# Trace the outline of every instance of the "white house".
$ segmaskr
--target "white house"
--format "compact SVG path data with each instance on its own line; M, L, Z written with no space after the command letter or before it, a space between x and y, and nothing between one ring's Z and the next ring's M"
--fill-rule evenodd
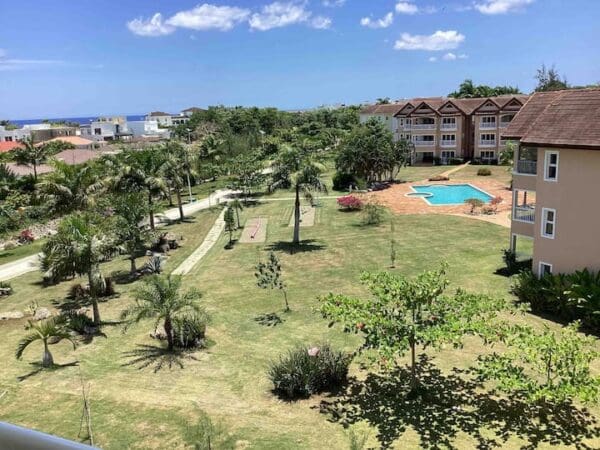
M134 138L149 138L156 137L164 139L168 139L170 136L170 130L165 128L160 128L157 120L145 120L143 121L131 121L127 122L128 127Z

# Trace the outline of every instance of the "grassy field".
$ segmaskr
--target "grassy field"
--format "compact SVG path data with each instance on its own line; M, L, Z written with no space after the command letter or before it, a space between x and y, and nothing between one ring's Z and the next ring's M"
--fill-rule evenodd
M457 179L471 181L475 181L481 180L492 179L506 185L510 184L512 178L512 174L508 166L488 165L468 165L458 171L450 175L450 180ZM489 176L478 176L477 173L479 169L489 169L493 173Z
M14 249L0 251L0 264L4 264L20 259L24 257L30 256L40 252L43 246L46 241L45 239L40 239L28 245L25 245L13 248Z
M225 235L185 280L185 286L198 288L203 294L202 302L213 317L207 332L212 345L190 358L172 359L173 367L169 369L166 359L141 347L158 345L149 337L153 321L142 322L124 334L120 326L104 326L105 337L97 337L73 351L67 342L53 346L55 361L64 367L38 373L32 363L40 359L41 348L32 346L18 362L13 355L18 340L22 337L24 321L0 322L0 357L4 363L0 384L0 419L78 440L81 412L80 373L91 386L91 404L96 444L105 449L146 448L184 448L182 434L202 411L225 426L238 441L238 448L275 449L348 449L348 434L342 423L329 413L330 409L347 411L345 424L368 432L370 447L417 448L444 441L458 448L474 448L477 442L475 430L481 428L485 437L506 424L508 442L498 441L505 448L519 448L533 442L550 449L550 434L563 436L553 442L555 447L566 447L583 433L563 420L556 429L548 425L534 429L484 399L455 377L452 368L466 369L483 350L479 342L469 341L463 349L428 353L436 369L428 370L428 379L456 399L472 399L465 409L434 403L404 404L395 381L383 382L376 374L362 369L358 361L351 366L352 382L347 391L290 403L274 398L266 373L269 363L293 345L330 341L336 346L352 352L359 344L359 338L329 327L315 312L318 296L331 292L361 295L365 292L356 280L362 271L388 268L389 221L378 227L361 227L359 214L340 212L335 206L335 200L322 199L313 227L302 228L303 249L291 255L289 246L292 230L288 225L292 209L292 201L273 201L244 209L241 220L260 216L269 218L266 244L236 244L232 250L225 250ZM502 265L501 250L507 243L507 230L486 222L457 217L437 215L394 216L398 273L413 275L444 260L450 264L451 289L460 288L507 297L510 280L495 273ZM41 275L34 273L13 280L16 295L0 300L0 311L24 308L33 298L46 307L63 298L71 281L43 289L37 283ZM272 247L281 257L292 313L283 313L283 300L278 292L260 290L255 286L254 265ZM185 247L173 253L167 267L170 271L200 243L217 216L216 210L199 213L192 222L172 226L173 233L186 235ZM131 301L131 285L118 285L119 296L100 305L104 321L116 321L120 313ZM285 320L275 328L261 325L256 319L263 314L276 312ZM121 259L105 264L104 273L128 268L128 261ZM144 369L133 363L130 352L135 351L150 365ZM532 315L520 319L541 325L546 322ZM598 449L600 439L588 439L587 444ZM599 410L593 409L590 413L597 418Z

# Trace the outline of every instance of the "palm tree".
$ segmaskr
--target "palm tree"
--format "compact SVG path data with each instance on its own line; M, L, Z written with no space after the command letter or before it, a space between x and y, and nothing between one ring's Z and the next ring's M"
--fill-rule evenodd
M114 167L115 173L105 178L94 189L111 190L115 192L144 192L147 196L149 208L149 219L151 229L155 230L154 209L154 198L158 195L166 195L167 191L167 185L162 174L162 167L165 161L167 155L162 148L149 148L141 150L132 150L123 152L110 166Z
M43 145L34 145L32 137L28 139L23 139L20 147L17 147L11 151L13 153L15 161L19 164L26 165L31 165L33 169L34 181L37 182L37 168L39 164L43 163L49 155L50 157L49 148Z
M110 221L103 217L99 217L90 213L77 213L64 218L60 223L56 234L50 238L44 246L41 264L42 270L49 271L56 276L61 277L77 274L87 276L90 290L90 295L93 308L93 322L98 325L101 321L97 298L104 284L104 279L100 270L100 263L118 252L117 237L108 229Z
M54 366L53 356L49 350L48 342L51 338L58 341L65 339L69 340L75 349L76 344L67 330L63 326L58 318L51 318L46 320L35 323L30 321L27 329L32 331L18 343L15 355L17 359L21 359L24 351L29 345L36 341L41 340L43 344L44 348L42 359L42 367L46 368Z
M111 204L117 216L117 224L116 228L119 239L125 250L129 255L131 276L137 273L136 258L140 249L150 240L151 234L142 224L148 213L148 206L144 201L143 194L139 193L122 193L114 195L111 199Z
M42 195L53 201L55 209L59 212L63 213L76 210L82 210L88 207L91 202L91 188L97 180L96 175L91 165L70 165L62 161L54 160L50 162L54 170L39 184L39 189Z
M240 228L240 218L239 214L241 210L242 212L244 208L242 202L238 199L237 198L232 201L229 204L232 209L235 210L236 215L237 227L238 228Z
M121 319L130 323L138 323L143 319L155 318L155 329L162 320L165 334L167 339L169 352L174 349L173 321L176 317L191 313L200 313L201 309L196 301L201 296L198 291L192 290L180 295L181 277L171 275L164 277L154 275L145 279L135 293L135 303L130 307L122 312Z
M187 174L188 178L192 171L188 162L190 157L187 154L187 150L182 147L179 143L171 142L164 148L168 152L166 158L162 167L161 172L167 181L169 185L175 192L181 221L185 220L181 195L181 190L185 188L186 181L183 177Z
M283 187L292 187L295 192L293 244L299 244L300 240L300 195L302 192L307 199L312 200L313 193L316 191L328 191L320 177L324 169L323 165L316 161L314 149L309 141L304 141L294 147L288 145L284 145L274 165L273 182L271 185L271 189Z

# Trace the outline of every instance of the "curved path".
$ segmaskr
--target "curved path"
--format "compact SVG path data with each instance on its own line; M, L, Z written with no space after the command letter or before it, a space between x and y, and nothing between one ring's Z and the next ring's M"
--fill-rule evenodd
M41 253L28 256L12 262L0 265L0 281L5 281L39 269L39 261ZM229 189L218 190L206 198L183 206L184 215L189 215L202 210L215 206L237 192ZM177 207L165 211L156 215L156 225L160 225L172 220L177 220L179 217L179 210Z

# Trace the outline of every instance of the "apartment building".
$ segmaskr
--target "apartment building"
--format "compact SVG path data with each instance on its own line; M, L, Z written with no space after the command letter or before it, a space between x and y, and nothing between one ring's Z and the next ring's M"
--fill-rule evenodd
M526 100L527 96L517 95L472 99L456 99L440 97L417 98L387 105L372 105L365 108L360 112L360 118L363 123L374 117L387 125L396 140L405 139L412 141L415 146L415 162L422 163L437 161L446 164L457 158L464 159L476 158L489 163L497 161L500 153L505 147L506 141L501 139L499 132L507 126Z
M510 245L512 250L517 250L521 239L533 239L533 271L539 275L546 273L568 273L585 268L600 271L600 212L598 208L600 191L600 89L580 89L533 94L502 133L503 138L517 140L519 144L515 157L513 177L513 204Z

